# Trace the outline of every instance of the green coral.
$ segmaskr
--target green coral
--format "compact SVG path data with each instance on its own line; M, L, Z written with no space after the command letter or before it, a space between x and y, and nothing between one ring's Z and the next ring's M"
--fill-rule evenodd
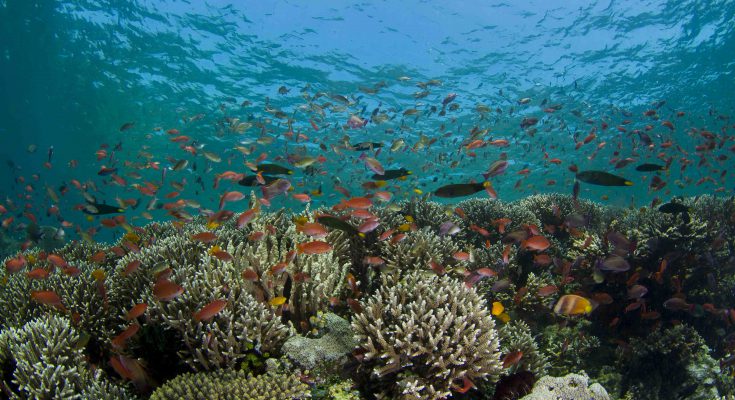
M592 323L585 319L569 319L565 325L554 324L545 327L541 335L540 346L551 365L549 372L553 375L559 375L581 370L589 370L592 366L593 354L600 345L600 340L588 332Z
M523 320L516 320L508 323L498 329L498 334L501 346L500 349L501 353L506 355L513 352L519 351L523 352L520 361L516 364L511 366L503 371L503 375L510 375L519 371L527 371L532 372L536 377L545 375L549 367L547 357L539 350L529 327Z
M250 375L242 371L225 370L211 372L187 373L180 375L161 386L151 395L150 400L179 400L183 399L192 400L288 400L312 398L308 386L301 382L297 376L272 373L268 373L257 376Z
M619 368L623 374L621 385L624 393L631 393L635 399L648 400L683 398L694 400L714 399L722 396L735 394L733 382L720 372L717 362L710 355L710 350L696 330L684 323L665 329L659 329L645 338L631 340L631 352L621 352L619 359Z

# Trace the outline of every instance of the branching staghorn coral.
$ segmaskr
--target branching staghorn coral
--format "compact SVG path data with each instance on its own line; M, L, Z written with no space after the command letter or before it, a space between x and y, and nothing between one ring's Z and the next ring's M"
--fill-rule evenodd
M232 399L245 400L294 400L311 398L309 387L300 381L297 376L272 373L255 376L249 375L243 371L225 370L211 372L187 373L180 375L161 386L151 395L150 400L228 400Z
M514 206L531 211L538 219L541 224L559 225L565 223L573 227L577 224L573 222L583 222L584 227L591 230L600 231L604 231L609 224L617 210L611 207L602 207L597 203L586 200L581 200L575 201L571 196L557 193L550 193L546 194L537 194L526 197L513 203Z
M425 271L430 270L429 262L433 260L445 267L457 263L451 256L461 249L450 237L441 237L430 230L425 229L406 233L406 238L398 243L393 243L390 241L381 242L381 253L389 270L400 274L409 271Z
M224 247L233 258L232 265L236 273L241 275L245 271L252 271L259 276L257 280L241 279L241 284L257 298L266 302L276 297L282 296L288 299L291 319L297 327L303 331L302 325L318 312L327 310L332 297L340 298L346 290L346 278L350 264L340 260L334 251L311 255L303 254L297 255L283 267L283 272L274 272L273 267L285 262L289 252L295 252L295 243L310 241L305 235L297 234L292 227L286 234L288 238L275 235L268 235L255 244L250 245L246 243L230 244Z
M242 278L230 262L223 262L205 253L199 262L174 271L171 280L184 287L184 293L170 301L163 301L156 298L151 294L147 294L150 315L154 321L176 331L180 334L183 346L178 353L193 370L212 370L227 367L233 367L251 351L255 350L261 353L266 353L278 350L289 334L288 329L267 305L256 300L242 283ZM197 321L194 314L215 300L226 300L226 306L210 319Z
M30 279L24 272L8 275L6 285L0 293L0 326L7 327L19 327L34 318L60 313L62 308L41 304L31 299L31 292L36 291L53 291L60 297L63 311L74 318L77 327L96 336L104 336L109 334L112 325L108 312L109 304L104 287L104 280L101 281L92 276L93 271L97 270L99 266L89 264L85 261L77 262L70 260L70 265L79 269L78 276L67 275L57 268L44 279ZM45 261L37 261L32 268L49 268L49 263Z
M12 376L12 382L4 382L5 388L12 388L11 398L64 399L85 399L84 393L95 393L104 398L115 393L129 394L126 398L135 398L124 390L107 381L100 372L94 373L89 369L84 353L84 342L77 330L73 328L69 319L57 316L46 316L29 322L19 329L9 328L0 333L0 365L4 367L3 376Z
M508 323L497 329L501 347L500 348L501 353L505 355L518 351L522 351L522 356L519 362L503 370L503 375L510 375L520 371L527 371L531 372L537 377L544 376L549 367L547 358L539 349L531 333L529 326L522 320L516 320Z
M384 394L395 397L437 399L450 396L453 388L460 388L468 380L474 382L497 378L501 369L498 350L499 345L494 323L477 292L446 276L428 278L417 272L407 274L402 280L384 281L382 287L362 304L363 311L355 315L352 322L356 337L364 353L364 359L371 367L376 378L394 383L383 387Z

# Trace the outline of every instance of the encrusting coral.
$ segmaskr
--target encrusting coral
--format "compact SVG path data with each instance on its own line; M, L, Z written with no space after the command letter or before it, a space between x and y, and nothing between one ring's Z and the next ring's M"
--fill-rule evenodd
M548 400L553 399L576 400L610 400L610 397L603 387L596 383L589 385L587 376L573 373L562 377L558 377L544 376L536 382L531 393L521 398L521 400Z
M474 290L465 288L462 283L447 277L425 277L419 273L409 273L402 279L383 283L380 289L362 304L363 311L354 316L352 324L363 353L364 360L371 363L374 376L379 380L392 376L396 386L383 388L386 395L407 398L437 399L449 396L469 383L498 377L501 369L498 349L499 345L494 323L481 299Z
M283 352L300 366L309 370L331 370L331 372L339 372L337 367L347 361L350 353L357 345L349 322L333 313L327 313L321 318L313 318L323 320L323 327L319 329L321 336L317 338L312 338L296 335L289 338L282 347Z

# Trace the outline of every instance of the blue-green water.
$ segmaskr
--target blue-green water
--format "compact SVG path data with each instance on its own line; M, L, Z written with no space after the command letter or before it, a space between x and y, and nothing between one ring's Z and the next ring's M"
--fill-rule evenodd
M295 153L326 156L321 177L293 176L308 191L323 186L326 196L315 200L330 204L331 184L337 180L356 193L369 176L355 152L333 153L331 146L342 144L344 134L353 142L405 140L406 146L395 154L385 151L377 157L386 167L407 167L416 173L400 186L399 196L413 195L414 187L428 193L443 183L483 179L480 174L505 151L510 164L506 173L492 179L500 198L513 199L534 192L570 192L573 175L566 169L572 161L582 169L613 169L609 159L635 158L636 163L651 161L660 152L673 159L665 190L652 194L631 166L617 170L637 183L635 188L609 190L583 186L582 196L619 205L648 204L654 197L732 191L732 173L720 180L719 174L731 165L735 38L732 23L735 8L731 2L556 2L443 4L434 2L335 4L192 2L103 2L5 1L0 5L2 104L0 108L1 158L14 166L2 168L3 195L22 206L23 185L13 183L19 175L34 184L28 201L41 217L50 201L44 187L58 188L74 179L97 184L99 201L138 196L132 188L111 187L95 173L106 160L97 162L94 153L102 145L122 144L112 159L121 177L135 169L123 165L124 161L140 162L143 150L164 168L172 166L169 158L195 160L199 169L167 174L167 180L187 181L181 197L198 199L204 207L213 207L219 194L209 189L213 175L224 170L246 171L243 163L267 152L269 161ZM223 157L218 165L182 151L162 131L176 127L196 144ZM476 148L477 157L468 157L461 146L473 127L488 130L481 140L508 139L511 146ZM389 119L381 124L371 121L362 129L343 129L351 114L369 119L376 108ZM83 200L74 190L60 200L63 218L79 223L79 214L68 210ZM692 128L713 131L718 148L699 154L694 147L707 141ZM232 147L267 136L272 144L256 145L252 154L244 157ZM539 117L538 133L531 138L518 127L523 117ZM651 124L652 149L647 149L632 131ZM438 116L443 98L455 92L457 109ZM292 131L306 134L310 139L298 144L283 137L290 119ZM233 117L255 126L240 134L229 130ZM319 92L347 96L350 105L337 104L328 97L315 97ZM574 145L593 129L598 137L575 152ZM140 181L160 179L160 173L142 169ZM288 121L265 111L266 106L286 112ZM54 150L51 170L42 167L52 145ZM424 136L435 143L411 152ZM423 89L416 84L433 79L441 84ZM642 114L658 104L656 120ZM126 122L135 122L134 128L121 133L118 128ZM562 159L562 165L548 164L543 156ZM563 107L553 113L542 112L550 104ZM673 132L660 124L669 119L676 125ZM682 174L680 158L693 161ZM403 117L406 109L418 109L419 115ZM204 190L193 182L200 175L205 181ZM627 119L626 133L614 129ZM316 119L321 129L316 133L309 122ZM675 145L664 150L658 146L669 140ZM716 181L695 185L707 175ZM525 167L532 172L525 177L516 174ZM530 98L529 104L517 104L521 98ZM34 154L27 151L29 145L38 146ZM487 112L478 112L478 105L487 106ZM281 85L290 91L279 95Z

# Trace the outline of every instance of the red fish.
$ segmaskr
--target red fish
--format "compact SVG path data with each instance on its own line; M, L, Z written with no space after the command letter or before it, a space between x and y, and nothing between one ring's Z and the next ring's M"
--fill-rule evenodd
M203 307L198 311L193 314L193 318L196 322L205 321L209 320L215 316L224 309L228 301L219 299L211 302Z
M525 240L521 242L521 247L527 250L539 251L543 251L549 248L552 244L545 237L540 235L535 235L537 236L532 236Z
M303 254L323 254L328 252L332 250L332 246L328 243L323 241L314 241L306 243L301 243L297 244L297 249L298 253Z
M25 266L27 262L25 258L22 254L20 254L14 258L8 259L5 263L6 268L9 273L15 273L21 270Z
M200 232L202 233L195 234L191 236L191 240L198 241L204 243L210 243L217 239L217 235L211 232Z
M226 202L233 202L242 200L246 197L243 193L236 191L228 191L230 192L226 192L221 196L219 205L219 209L221 210Z
M373 204L369 198L365 197L354 197L344 202L347 207L355 209L365 209L370 208Z
M122 349L125 347L125 342L136 334L140 330L140 325L136 323L133 323L126 329L111 340L111 345L112 343L113 348Z
M153 288L153 295L158 299L162 301L169 301L174 299L180 295L184 292L184 288L177 284L173 282L166 280L161 280L156 283Z
M144 314L147 309L148 305L145 303L139 303L130 308L126 314L125 315L125 319L127 320L131 320L135 319Z
M60 297L53 291L31 291L31 299L41 304L54 306L63 310L64 308Z
M508 368L519 363L523 356L523 352L519 350L507 354L504 356L502 360L503 368Z

